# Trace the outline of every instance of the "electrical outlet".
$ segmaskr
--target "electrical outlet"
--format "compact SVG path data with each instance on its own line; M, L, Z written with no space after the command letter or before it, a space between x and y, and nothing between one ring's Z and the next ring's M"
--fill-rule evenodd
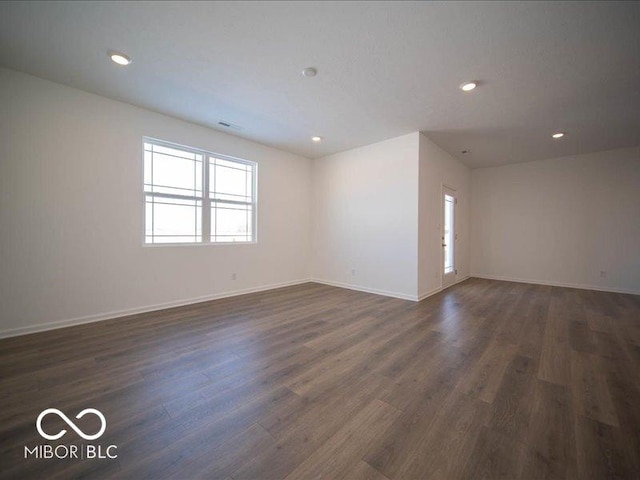
M606 278L607 274L606 270L601 270L600 273L600 278Z
M234 280L238 279L237 278L237 274L236 273L232 273L231 279Z
M351 274L352 276L356 276L356 269L351 269Z

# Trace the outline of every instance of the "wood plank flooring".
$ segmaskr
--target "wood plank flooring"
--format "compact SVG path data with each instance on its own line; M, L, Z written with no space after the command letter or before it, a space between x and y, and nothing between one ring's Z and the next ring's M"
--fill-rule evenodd
M5 478L84 478L355 479L447 479L640 478L640 296L471 279L418 303L383 297L313 283L9 339L0 340L0 477ZM45 444L117 444L117 459L24 459L24 447ZM96 416L74 417L85 408L98 408L108 420L105 435L94 441L84 441L56 415L47 416L43 424L47 433L69 430L60 440L50 441L41 438L34 425L39 412L52 407L62 411L87 434L100 428Z

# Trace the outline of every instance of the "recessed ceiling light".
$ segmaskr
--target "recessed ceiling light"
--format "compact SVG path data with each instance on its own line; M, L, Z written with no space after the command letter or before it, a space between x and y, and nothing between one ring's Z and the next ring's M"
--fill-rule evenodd
M461 84L459 88L464 91L466 92L474 90L477 86L477 83L475 82L466 82L462 84Z
M558 139L564 137L565 135L565 133L563 132L557 132L552 135L552 136L554 139Z
M306 67L308 68L304 68L301 73L305 77L314 77L317 75L317 71L315 68L311 67Z
M318 136L314 136L311 138L313 142L318 143L320 143L323 139L323 137Z
M119 65L125 66L130 64L132 61L130 57L122 53L118 52L109 52L109 56L113 62Z

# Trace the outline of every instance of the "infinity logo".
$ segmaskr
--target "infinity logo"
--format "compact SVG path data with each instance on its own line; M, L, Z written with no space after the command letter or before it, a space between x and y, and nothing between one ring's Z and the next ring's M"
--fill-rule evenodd
M63 420L81 437L86 440L94 440L100 437L106 429L106 420L103 414L99 411L97 409L89 408L82 410L75 418L79 419L89 413L95 414L101 421L101 429L95 434L91 435L87 435L78 428L64 413L57 409L53 408L48 408L40 413L36 422L36 427L40 435L46 439L51 440L57 440L66 434L67 430L63 429L58 433L54 435L50 435L44 432L42 428L42 421L47 414L56 414Z

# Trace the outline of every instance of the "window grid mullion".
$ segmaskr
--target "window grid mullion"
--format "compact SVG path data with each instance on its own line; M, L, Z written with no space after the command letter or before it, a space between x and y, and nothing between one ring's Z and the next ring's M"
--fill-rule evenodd
M151 228L152 243L155 243L155 199L154 197L152 204L152 230ZM154 155L152 152L150 161L151 167L151 182L153 185L154 181L153 171L154 167Z
M216 200L214 208L212 201L212 206L214 213L214 241L217 242L218 240L218 212L219 214L217 202ZM217 184L218 162L216 156L213 159L213 167L214 171L213 175L214 181L213 190L214 198L216 198L217 190L218 185Z
M196 183L197 181L196 166L196 162L194 162L193 176L194 184L194 192L193 190L194 195L195 195L197 187ZM198 220L197 216L197 208L196 206L196 211L194 217L194 232L197 238L198 231L197 224ZM201 205L201 212L203 208ZM199 239L202 240L202 238Z
M211 241L210 232L210 222L211 218L210 213L211 205L209 191L209 156L203 152L203 197L202 220L202 230L201 234L203 242L208 243Z

